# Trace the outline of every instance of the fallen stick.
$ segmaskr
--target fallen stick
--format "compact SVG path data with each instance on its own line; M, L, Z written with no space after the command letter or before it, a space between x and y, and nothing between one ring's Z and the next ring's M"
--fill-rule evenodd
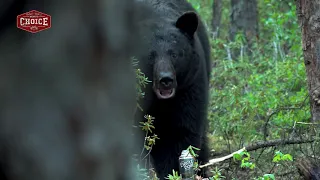
M241 152L246 150L246 149L244 146L243 148L226 156L214 159L209 160L209 162L207 164L201 165L198 167L201 168L212 165L219 162L223 161L232 157L233 157L233 155Z

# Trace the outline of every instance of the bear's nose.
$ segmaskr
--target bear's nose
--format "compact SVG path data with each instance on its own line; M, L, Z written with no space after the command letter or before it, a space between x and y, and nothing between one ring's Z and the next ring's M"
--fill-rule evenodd
M164 77L160 79L160 83L163 87L167 88L171 88L173 83L173 78L169 77Z

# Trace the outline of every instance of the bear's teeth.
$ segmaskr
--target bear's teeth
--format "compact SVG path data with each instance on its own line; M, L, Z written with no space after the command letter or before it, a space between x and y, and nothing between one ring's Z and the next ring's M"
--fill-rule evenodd
M161 95L165 95L166 96L171 94L172 93L172 89L170 90L161 90L160 93Z

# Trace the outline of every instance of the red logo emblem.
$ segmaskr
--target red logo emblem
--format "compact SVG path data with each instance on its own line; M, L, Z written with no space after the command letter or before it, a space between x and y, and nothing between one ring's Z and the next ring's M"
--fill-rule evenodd
M24 30L28 32L35 33L51 28L51 16L47 14L35 10L31 10L31 11L21 14L17 16L17 28Z

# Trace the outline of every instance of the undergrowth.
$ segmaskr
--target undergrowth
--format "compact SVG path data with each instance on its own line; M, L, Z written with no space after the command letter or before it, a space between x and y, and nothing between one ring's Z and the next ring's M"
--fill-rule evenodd
M210 83L210 102L208 110L210 147L213 151L218 152L228 151L230 153L254 142L278 139L295 138L298 130L301 135L308 136L309 126L297 125L297 122L309 122L310 114L306 75L301 46L301 35L296 16L294 2L270 0L258 1L259 15L259 38L255 42L251 50L252 54L250 57L244 53L236 59L230 59L230 53L234 48L241 49L246 43L242 34L238 34L235 42L230 42L228 37L229 19L230 8L223 8L222 13L222 20L220 37L213 39L210 32L210 37L212 61L215 65L212 70L212 75ZM297 149L277 147L262 150L258 152L245 152L235 155L231 164L236 164L231 170L238 172L228 173L223 163L212 167L212 175L209 179L225 179L224 174L229 174L228 179L240 179L244 177L248 179L275 179L281 170L294 168L293 159L299 155ZM212 18L212 0L207 1L189 0L200 15L209 31ZM141 127L146 133L145 151L150 152L158 137L152 134L152 120L152 115L146 115L147 123L142 123ZM143 98L143 88L148 81L140 70L136 69L138 84L137 82L138 99ZM174 172L168 178L172 180L179 179L179 175ZM223 7L230 6L229 2L223 0ZM289 153L283 155L279 149ZM250 172L238 169L248 168ZM270 155L275 156L270 160ZM149 170L143 170L145 174ZM149 179L156 178L148 176Z

